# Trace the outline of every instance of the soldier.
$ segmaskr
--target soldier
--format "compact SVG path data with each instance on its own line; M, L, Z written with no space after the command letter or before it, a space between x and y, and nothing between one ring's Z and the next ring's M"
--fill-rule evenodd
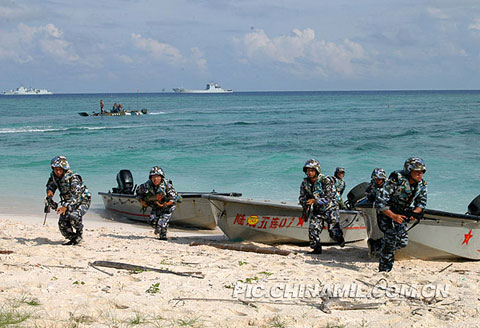
M372 173L371 176L371 180L370 184L366 190L365 192L367 200L370 202L374 203L376 199L376 195L378 191L383 186L386 179L386 173L384 169L382 168L375 168Z
M346 207L343 201L342 196L346 186L345 182L343 179L345 175L345 169L341 167L336 167L335 173L334 174L335 182L335 186L337 193L337 197L340 209L345 209Z
M322 249L320 239L320 235L326 223L330 237L342 247L345 245L343 234L339 224L339 211L335 186L335 182L333 177L328 177L321 174L321 170L320 163L314 159L310 159L304 165L303 170L307 176L301 183L299 201L303 208L303 216L306 220L310 219L309 226L309 236L310 246L313 250L310 254L322 254Z
M89 208L91 200L91 195L87 188L83 183L82 178L78 174L71 171L66 157L62 156L56 156L51 161L51 166L52 170L46 186L47 198L52 206L56 209L57 205L52 199L57 188L60 194L60 202L57 211L60 215L58 224L61 233L68 241L62 245L76 245L80 243L82 239L83 227L82 218Z
M366 198L367 201L373 204L375 203L377 194L384 184L386 179L386 171L382 168L375 168L371 175L371 181L365 192ZM381 239L374 239L370 238L367 240L368 248L368 253L369 257L373 259L377 254L381 247ZM379 215L378 211L377 216Z
M405 161L403 170L393 172L378 193L376 199L376 206L379 212L378 220L379 228L384 234L380 252L379 271L389 272L393 268L394 260L394 251L406 247L408 240L407 223L423 211L426 206L427 200L427 182L422 178L427 169L424 162L421 158L411 157ZM413 210L410 205L414 206Z
M177 194L171 182L165 179L165 174L161 167L155 166L151 168L148 181L138 187L137 192L137 198L144 208L151 207L150 223L155 229L155 234L158 234L160 240L167 240L167 229L169 221L176 207L177 198Z

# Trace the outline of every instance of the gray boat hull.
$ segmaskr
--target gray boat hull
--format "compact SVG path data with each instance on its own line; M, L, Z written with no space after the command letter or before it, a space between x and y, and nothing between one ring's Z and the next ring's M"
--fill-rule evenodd
M396 252L396 257L414 257L429 260L454 259L463 258L475 260L480 260L480 217L476 216L452 213L426 209L424 213L424 218L410 230L408 232L408 246ZM364 205L356 208L366 214L366 220L367 234L370 238L377 239L381 238L383 234L378 227L376 211L372 206ZM411 228L415 221L409 222L409 228Z
M235 241L247 240L269 244L287 243L300 244L307 244L309 240L308 235L308 223L302 217L302 207L295 203L263 201L214 195L204 195L203 197L209 200L215 217L220 228L230 240ZM341 211L340 222L346 242L355 242L366 238L366 230L363 212L355 211ZM336 244L329 236L328 232L325 228L321 235L321 241L325 244Z
M212 213L210 205L207 199L201 197L202 195L211 193L198 193L180 192L183 199L182 203L177 203L177 206L171 218L170 223L176 225L181 225L209 229L214 229L217 225L216 220ZM99 192L98 194L102 196L105 208L114 216L121 216L130 219L143 222L149 222L150 208L143 212L141 205L134 195Z

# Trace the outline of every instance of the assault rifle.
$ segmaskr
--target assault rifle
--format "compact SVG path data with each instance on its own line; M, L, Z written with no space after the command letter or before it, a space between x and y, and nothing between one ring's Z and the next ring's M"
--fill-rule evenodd
M398 214L406 216L408 221L412 216L415 220L415 224L414 222L412 225L407 231L411 230L414 227L419 223L422 218L423 220L424 212L423 210L419 213L414 212L412 208L403 209L395 208L390 209L395 213Z
M44 205L44 210L45 216L43 224L45 226L48 213L50 213L50 209L56 210L58 207L58 203L55 202L51 196L47 196L44 201L45 207Z

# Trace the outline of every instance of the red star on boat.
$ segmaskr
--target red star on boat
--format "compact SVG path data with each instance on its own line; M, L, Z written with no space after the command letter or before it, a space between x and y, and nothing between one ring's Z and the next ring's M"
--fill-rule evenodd
M302 228L305 220L305 219L301 217L299 217L299 223L298 221L297 226L302 226Z
M464 236L465 238L463 242L462 241L462 245L464 244L468 245L469 240L474 236L471 234L472 230L471 228L470 230L467 235L466 233Z

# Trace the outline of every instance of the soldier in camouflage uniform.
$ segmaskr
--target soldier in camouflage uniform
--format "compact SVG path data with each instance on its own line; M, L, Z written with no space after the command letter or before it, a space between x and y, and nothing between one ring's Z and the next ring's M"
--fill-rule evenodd
M346 187L346 183L343 179L345 175L345 169L342 167L336 167L335 173L334 174L335 182L335 186L337 194L337 199L339 204L339 208L341 209L345 209L346 207L343 201L342 196L344 191Z
M320 235L326 223L330 237L342 247L345 245L343 234L339 224L339 208L337 200L337 194L335 188L335 181L333 177L328 177L322 174L320 164L317 160L311 159L305 163L303 170L307 176L301 183L299 201L303 208L303 216L307 221L309 218L309 235L310 247L313 249L312 254L322 254L322 249L320 239Z
M377 194L380 191L384 184L386 179L386 171L382 168L375 168L371 175L371 181L365 192L366 200L371 203L374 204L376 200ZM369 257L373 259L381 248L382 239L375 239L369 238L367 241L369 252L368 251ZM378 216L380 212L377 212L377 216Z
M52 170L46 186L47 196L56 209L57 205L51 199L58 188L60 195L60 203L57 212L60 216L58 221L60 231L65 238L70 240L63 245L77 245L82 239L83 227L82 218L90 207L91 195L87 188L83 183L81 176L71 171L66 157L62 156L56 156L51 161L51 166Z
M406 160L403 171L394 171L385 183L384 187L377 193L376 206L379 212L378 219L378 224L380 229L384 234L380 252L379 271L384 271L389 272L393 268L395 251L406 246L408 242L408 234L407 225L408 221L415 219L414 216L422 212L426 206L427 200L427 182L422 178L427 169L424 162L421 158L411 157Z
M377 192L381 189L385 182L386 178L386 173L384 169L382 168L375 168L372 173L371 176L371 180L370 184L366 190L365 192L367 200L373 204L376 200L376 196Z
M158 234L160 240L167 240L167 229L169 221L176 207L177 198L177 194L171 182L171 181L165 179L164 171L158 166L154 166L150 171L149 180L137 188L137 198L144 208L151 207L150 223L155 228L155 234Z

